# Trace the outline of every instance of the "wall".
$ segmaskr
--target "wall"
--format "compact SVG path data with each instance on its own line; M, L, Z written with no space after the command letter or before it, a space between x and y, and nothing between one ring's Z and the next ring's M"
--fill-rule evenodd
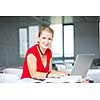
M33 19L34 24L33 24L31 20L30 22L30 17L0 17L0 66L11 66L9 67L13 66L17 67L22 65L23 63L23 59L19 57L19 51L18 53L19 49L19 44L18 39L19 41L18 36L19 38L18 29L20 27L27 27L28 25L35 25L36 23Z
M80 53L92 53L96 54L97 59L99 56L99 23L97 22L87 22L89 23L85 22L81 22L83 23L75 23L75 56Z
M16 25L15 23L1 22L0 25L0 65L17 65L18 63L18 37Z

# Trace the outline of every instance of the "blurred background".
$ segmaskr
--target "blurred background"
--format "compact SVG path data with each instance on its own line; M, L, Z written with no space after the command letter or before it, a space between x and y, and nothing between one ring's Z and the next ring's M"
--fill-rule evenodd
M100 21L100 17L98 16L0 16L0 69L2 70L3 68L10 67L22 67L24 59L27 49L36 43L37 43L37 35L39 31L39 27L43 25L46 25L51 27L54 31L54 38L52 46L53 58L52 64L55 66L55 64L73 64L77 55L77 54L84 53L91 53L96 54L94 61L94 65L93 68L98 68L100 61L99 62L100 54L100 41L99 31L100 27L99 23Z

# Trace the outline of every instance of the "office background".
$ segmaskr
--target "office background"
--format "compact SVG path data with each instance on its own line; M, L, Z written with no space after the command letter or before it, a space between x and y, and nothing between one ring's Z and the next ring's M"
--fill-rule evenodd
M22 66L24 58L20 57L19 52L19 36L18 29L21 27L26 27L34 25L39 25L39 26L43 24L48 25L50 24L50 16L1 16L0 19L0 68L3 68L8 66L13 67L17 67ZM57 18L53 20L52 24L58 23L67 24L73 24L74 26L74 58L75 58L77 54L82 53L92 53L96 54L96 55L95 59L99 59L100 55L99 37L99 16L53 16ZM59 19L60 18L62 19Z

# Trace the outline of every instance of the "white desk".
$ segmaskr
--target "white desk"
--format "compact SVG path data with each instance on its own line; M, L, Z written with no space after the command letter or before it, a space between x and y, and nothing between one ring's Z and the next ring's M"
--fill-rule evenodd
M63 79L66 79L64 78L60 79L54 78L56 79L49 79L45 81L40 81L32 79L27 78L25 79L20 80L16 83L41 83L39 82L43 83L50 82L50 81L56 83L66 82L67 81ZM89 69L89 70L86 77L84 78L87 79L94 80L94 83L100 83L100 69ZM75 82L71 80L74 79L72 80L76 79L73 77L68 79L67 80L69 80L74 83ZM80 76L79 77L80 79Z
M72 83L79 82L83 79L82 78L80 75L74 76L76 75L72 76L66 76L59 78L47 78L42 81L40 80L27 78L19 80L17 83Z
M86 79L90 79L94 80L95 83L100 83L100 67L98 65L97 67L99 68L93 69L89 69L88 73L87 74ZM61 70L64 71L65 70L70 72L72 69L72 65L69 64L65 66L66 65L60 64L58 64L55 66L59 69L57 70Z
M88 73L87 74L86 78L94 80L95 83L100 83L100 69L89 69Z

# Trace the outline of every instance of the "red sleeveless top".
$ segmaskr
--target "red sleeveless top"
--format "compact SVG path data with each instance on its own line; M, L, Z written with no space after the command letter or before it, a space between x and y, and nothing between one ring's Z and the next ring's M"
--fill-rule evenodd
M40 55L38 51L37 46L39 44L37 44L35 45L28 49L28 50L25 57L23 67L23 72L21 78L21 79L24 78L32 78L29 71L27 63L27 58L28 54L32 54L36 57L37 61L37 71L40 72L44 72L44 73L49 71L50 65L50 60L52 57L52 53L50 49L48 48L46 52L47 56L47 60L45 68L44 65L43 66L42 61L40 57ZM34 66L33 65L33 67L34 67Z

